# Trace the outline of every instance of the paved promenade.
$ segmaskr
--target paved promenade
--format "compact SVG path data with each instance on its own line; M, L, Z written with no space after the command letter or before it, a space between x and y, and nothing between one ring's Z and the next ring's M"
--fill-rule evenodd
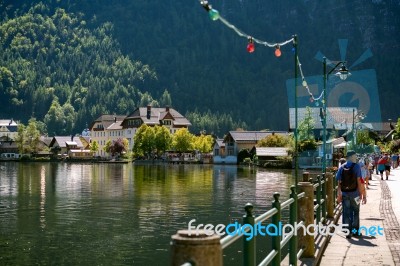
M366 235L363 231L363 236L347 239L343 233L332 236L322 257L320 265L324 266L347 265L400 265L400 168L392 169L388 180L381 181L379 175L373 175L373 179L370 183L370 187L367 191L367 204L361 205L360 216L360 226L379 226L383 228L384 236L376 235L377 236ZM341 223L342 219L341 217L338 222Z

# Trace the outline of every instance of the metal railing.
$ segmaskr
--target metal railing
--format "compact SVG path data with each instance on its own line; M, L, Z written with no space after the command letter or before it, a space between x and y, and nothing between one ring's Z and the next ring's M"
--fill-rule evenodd
M243 265L256 265L256 237L255 230L261 226L266 220L271 219L271 223L268 226L275 228L281 228L282 224L281 219L283 209L289 208L289 223L293 228L306 227L313 223L317 224L326 222L328 218L333 217L333 210L336 205L335 197L337 189L337 184L332 175L328 179L324 173L322 176L317 176L315 181L304 175L303 180L308 179L309 182L303 182L303 185L309 188L304 190L305 192L296 193L295 186L291 187L290 198L283 202L279 201L280 193L274 193L273 197L272 208L266 212L257 217L253 216L253 205L249 203L245 206L245 214L243 217L243 225L233 233L226 236L219 240L220 255L216 255L216 260L208 263L215 265L222 265L222 251L243 237ZM289 245L288 262L291 265L297 265L298 261L303 255L306 248L314 245L314 243L304 243L310 241L314 242L314 238L302 238L298 241L298 232L293 231L283 234L284 238L282 240L282 234L270 234L271 248L266 255L258 265L280 265L282 258L282 249ZM307 209L314 213L314 219L300 219L299 215L299 210L305 210L311 203L311 207ZM197 255L189 254L190 260L176 262L172 259L172 265L181 265L191 260L191 265L201 265L195 263ZM250 240L243 236L251 230L253 230ZM309 250L305 253L309 254ZM174 240L171 244L174 245ZM315 248L312 248L313 253Z

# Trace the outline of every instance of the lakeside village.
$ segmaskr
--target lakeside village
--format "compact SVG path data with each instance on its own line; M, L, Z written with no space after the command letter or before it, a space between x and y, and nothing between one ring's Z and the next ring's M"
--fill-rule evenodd
M295 124L291 109L289 119L290 128L288 132L267 130L261 131L251 131L239 130L227 132L223 138L204 134L194 135L189 132L190 121L173 108L168 107L162 108L148 106L136 108L130 115L102 115L92 122L80 135L70 136L41 136L34 119L26 126L11 119L0 120L0 160L25 161L76 161L126 163L134 161L177 163L254 164L260 166L275 168L293 168L294 140L293 133ZM400 146L400 137L399 122L365 123L358 119L357 110L353 108L342 109L327 108L331 116L327 123L326 159L327 167L335 167L348 149L352 149L362 153L379 153L383 152L398 153ZM321 169L323 152L322 145L323 126L318 116L319 108L299 108L298 130L299 168ZM338 124L334 121L345 121Z

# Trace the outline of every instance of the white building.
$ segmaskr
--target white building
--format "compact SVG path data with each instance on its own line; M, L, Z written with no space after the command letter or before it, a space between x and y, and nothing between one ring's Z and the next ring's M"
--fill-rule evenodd
M104 150L105 145L108 140L114 141L120 138L126 138L129 143L129 151L133 148L134 137L139 127L143 124L150 126L163 125L169 129L173 135L179 128L188 128L191 124L187 119L174 109L169 107L163 108L159 108L148 106L146 107L140 107L136 109L130 114L128 116L114 115L102 115L93 122L89 128L91 133L91 141L95 141L99 144L99 148L95 155L105 157L110 156Z
M16 140L18 133L18 124L12 119L10 120L0 120L0 140Z

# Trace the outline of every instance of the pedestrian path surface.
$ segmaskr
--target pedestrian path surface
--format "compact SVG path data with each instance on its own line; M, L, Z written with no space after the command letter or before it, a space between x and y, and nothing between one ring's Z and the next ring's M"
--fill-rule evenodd
M383 228L383 236L379 235L372 236L362 232L364 236L347 239L342 232L332 236L319 264L323 266L348 265L400 265L400 228L399 224L400 220L400 168L392 169L388 180L381 181L380 176L375 174L371 177L373 178L367 191L367 203L360 208L360 226L364 226L368 228L374 226ZM340 216L339 223L343 220Z

